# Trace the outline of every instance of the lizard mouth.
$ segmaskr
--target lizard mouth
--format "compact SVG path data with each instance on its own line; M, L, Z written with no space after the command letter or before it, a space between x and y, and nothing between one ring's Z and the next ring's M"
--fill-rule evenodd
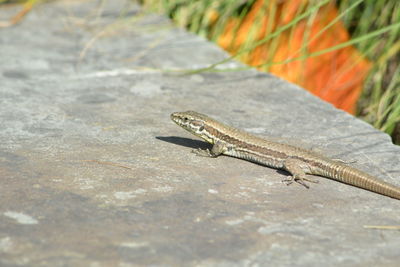
M182 122L181 115L180 117L178 112L175 112L170 115L171 120L177 124L177 125L181 126L183 125Z

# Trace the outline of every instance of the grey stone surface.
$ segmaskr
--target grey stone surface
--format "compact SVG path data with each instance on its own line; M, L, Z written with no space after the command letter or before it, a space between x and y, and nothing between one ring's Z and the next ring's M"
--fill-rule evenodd
M191 109L209 114L230 124L260 135L282 138L309 148L323 151L332 157L358 161L353 165L400 186L400 148L391 144L389 137L361 121L322 102L301 89L270 75L252 71L209 73L181 76L169 71L173 69L190 69L205 66L228 56L215 45L175 27L165 18L144 12L124 1L107 1L105 6L99 5L102 1L58 1L38 6L16 27L1 29L0 40L0 266L134 266L138 265L179 266L398 266L400 259L400 235L399 231L365 229L363 225L400 225L400 201L395 200L322 178L308 190L298 185L287 186L281 183L286 173L229 157L203 158L189 153L192 148L207 146L170 122L170 112ZM15 10L2 8L0 12L0 19L8 18Z

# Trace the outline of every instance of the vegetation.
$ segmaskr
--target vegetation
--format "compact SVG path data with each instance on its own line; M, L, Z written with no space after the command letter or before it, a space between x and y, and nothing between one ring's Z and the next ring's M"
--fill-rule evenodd
M350 12L343 17L344 22L354 39L360 39L355 44L360 51L361 51L374 63L369 76L365 83L363 93L359 102L357 115L373 125L377 128L390 134L396 144L400 144L400 2L396 0L383 1L369 0L364 0L354 11ZM376 38L364 38L368 33L391 26L390 30L383 33ZM347 9L350 1L341 1L340 8L342 12Z

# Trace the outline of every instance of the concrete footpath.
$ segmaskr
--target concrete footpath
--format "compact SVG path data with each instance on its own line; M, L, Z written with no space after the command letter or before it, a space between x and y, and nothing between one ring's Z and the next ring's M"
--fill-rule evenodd
M168 116L175 111L194 110L205 113L229 124L261 136L268 136L324 153L331 157L355 162L350 164L396 185L400 185L400 147L393 145L386 134L314 97L302 89L273 76L252 70L178 75L174 70L204 67L229 56L214 44L176 27L165 17L147 13L129 1L52 1L37 7L18 25L0 30L0 266L400 266L400 230L372 229L365 226L400 226L400 201L319 177L320 184L312 184L309 190L296 184L288 186L282 183L287 173L229 157L203 158L190 153L191 149L208 146L173 124ZM0 19L7 19L18 10L12 8L0 8ZM231 61L223 66L228 68L240 65Z

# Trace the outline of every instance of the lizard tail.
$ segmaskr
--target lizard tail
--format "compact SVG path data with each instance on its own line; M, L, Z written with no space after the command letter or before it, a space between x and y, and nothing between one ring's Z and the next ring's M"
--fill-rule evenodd
M364 172L344 164L338 164L338 163L330 166L326 166L324 174L332 179L370 191L376 193L400 200L400 187L390 184L382 180L380 180Z

